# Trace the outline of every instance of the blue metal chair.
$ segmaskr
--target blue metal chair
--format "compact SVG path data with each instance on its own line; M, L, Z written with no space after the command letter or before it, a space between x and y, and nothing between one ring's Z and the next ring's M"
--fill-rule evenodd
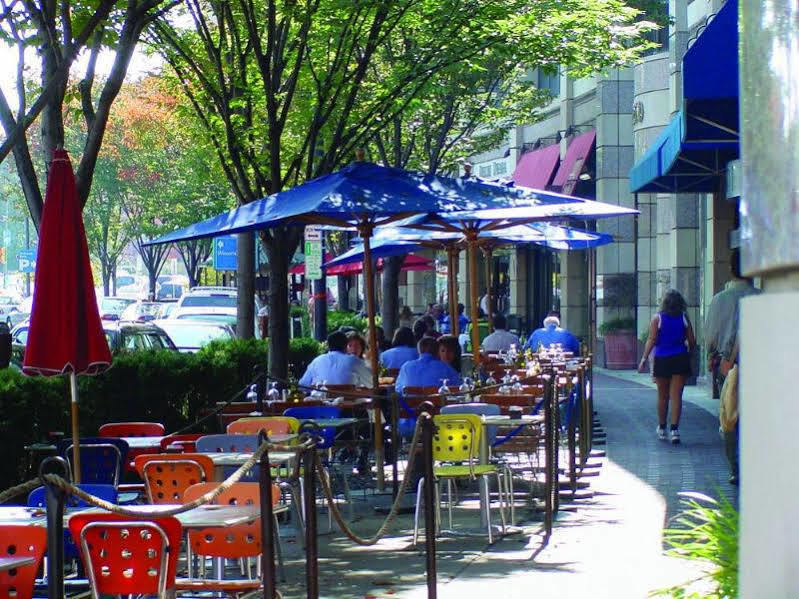
M213 434L199 437L196 442L196 451L199 453L239 453L254 452L259 446L258 439L258 435L236 434ZM258 467L246 471L240 480L244 482L253 482L258 481ZM223 469L224 478L227 478L238 469L236 466L228 466Z
M339 418L341 414L340 408L333 406L305 406L303 407L294 407L286 409L283 413L284 416L296 418L301 421L300 431L307 429L303 420L314 419L324 419ZM317 445L317 449L329 449L333 446L336 436L336 428L319 426L318 432L322 439L322 443Z
M128 455L129 447L127 442L119 438L95 437L80 438L80 455L81 465L80 482L86 484L108 484L118 487L122 470ZM69 438L60 440L57 447L59 455L63 456L68 462L70 466L70 471L74 473L73 454L73 440Z

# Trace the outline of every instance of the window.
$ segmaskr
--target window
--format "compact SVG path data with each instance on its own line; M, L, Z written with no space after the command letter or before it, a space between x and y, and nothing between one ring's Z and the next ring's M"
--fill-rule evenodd
M507 165L506 161L500 161L493 164L493 174L496 176L505 175L507 172Z
M480 177L491 177L492 175L492 166L490 165L481 165L478 172Z
M557 69L552 71L540 69L538 70L537 81L537 87L542 90L546 90L550 92L553 97L558 97L560 93L560 71L559 67Z

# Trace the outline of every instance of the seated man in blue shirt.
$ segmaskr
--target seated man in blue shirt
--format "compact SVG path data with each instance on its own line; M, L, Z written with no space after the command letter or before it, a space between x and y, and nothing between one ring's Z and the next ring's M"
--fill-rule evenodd
M399 327L394 335L391 349L386 350L380 354L379 361L384 368L393 369L399 369L408 361L418 359L418 355L415 338L411 329L407 327Z
M410 386L427 387L440 386L446 378L448 385L460 385L462 381L459 373L451 366L438 359L438 341L431 337L423 337L417 344L419 358L405 363L401 368L395 384L396 391L402 394L405 387Z
M577 357L580 353L580 345L579 341L572 333L565 329L560 327L559 313L556 311L550 311L543 322L543 327L536 330L531 334L526 344L533 352L537 351L542 344L544 348L548 348L553 344L562 344L563 350L571 352Z
M458 303L457 307L458 313L458 327L459 333L465 333L469 320L464 314L465 308L464 304ZM450 315L448 313L444 318L441 325L441 332L443 333L452 334L450 323Z
M329 335L327 340L328 352L316 357L309 365L299 382L302 386L310 386L322 383L333 384L353 384L358 386L371 387L372 383L371 373L363 360L354 355L345 353L348 340L345 333L341 331L335 331Z

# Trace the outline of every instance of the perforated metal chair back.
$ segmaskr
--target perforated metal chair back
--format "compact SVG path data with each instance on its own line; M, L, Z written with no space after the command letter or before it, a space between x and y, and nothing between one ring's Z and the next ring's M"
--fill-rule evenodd
M98 599L102 595L113 595L144 594L164 597L168 589L174 588L176 570L181 538L181 524L173 517L154 518L150 520L132 520L127 517L111 513L78 514L70 518L69 527L74 537L79 540L82 556L94 598Z
M172 451L179 447L181 452L192 453L196 451L196 440L204 434L196 433L192 433L190 434L185 434L171 435L163 437L160 442L160 447L162 454L169 450Z
M261 430L265 430L268 435L296 433L298 431L300 423L296 419L283 416L271 416L265 417L240 418L227 425L227 434L258 434Z
M199 483L214 480L214 465L212 460L208 455L199 453L183 453L181 454L152 454L136 456L135 468L145 482L145 486L150 503L157 504L182 504L185 490L191 486Z
M32 599L34 592L35 577L47 545L47 531L45 527L25 525L0 525L0 557L29 557L34 560L31 564L3 571L0 571L0 597L19 599Z
M99 435L102 437L132 437L163 436L165 433L164 425L156 422L119 422L115 423L106 423L99 427Z
M440 414L466 414L489 415L499 415L501 411L499 406L485 403L470 403L468 404L452 404L443 406L440 411ZM485 431L489 445L497 438L497 426L485 426Z
M255 434L215 434L211 435L206 435L197 439L196 444L197 452L204 453L245 452L252 452L256 450L258 446L258 436Z
M322 419L339 418L341 415L341 411L338 407L332 406L303 406L299 407L293 407L284 411L284 416L291 417L300 421L300 431L307 428L306 423L301 422L305 419ZM322 443L317 445L317 449L328 449L334 445L336 436L336 431L335 427L330 427L318 426L318 432L322 439Z
M434 416L434 422L436 429L433 440L433 457L435 461L452 462L471 462L478 457L480 437L482 423L479 416L474 414L444 414Z
M129 447L126 441L113 437L91 437L80 439L81 472L80 483L95 484L110 484L114 486L118 486L122 469L129 452ZM69 461L71 472L74 472L73 455L73 439L64 439L59 442L59 453Z
M251 522L222 528L212 528L190 531L188 537L189 545L194 553L207 556L233 558L260 556L262 543L260 517ZM239 482L219 495L213 502L220 505L259 505L260 499L259 484L254 482ZM185 503L194 500L218 487L219 483L204 483L195 485L187 489L184 495ZM273 505L277 504L280 498L280 491L276 484L272 486Z

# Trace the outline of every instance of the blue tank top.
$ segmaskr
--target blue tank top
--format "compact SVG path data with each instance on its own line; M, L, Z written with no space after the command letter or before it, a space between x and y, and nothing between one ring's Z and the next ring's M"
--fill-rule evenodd
M673 316L663 313L659 313L659 324L657 342L655 346L655 357L664 357L677 355L688 352L686 344L686 323L684 314Z

